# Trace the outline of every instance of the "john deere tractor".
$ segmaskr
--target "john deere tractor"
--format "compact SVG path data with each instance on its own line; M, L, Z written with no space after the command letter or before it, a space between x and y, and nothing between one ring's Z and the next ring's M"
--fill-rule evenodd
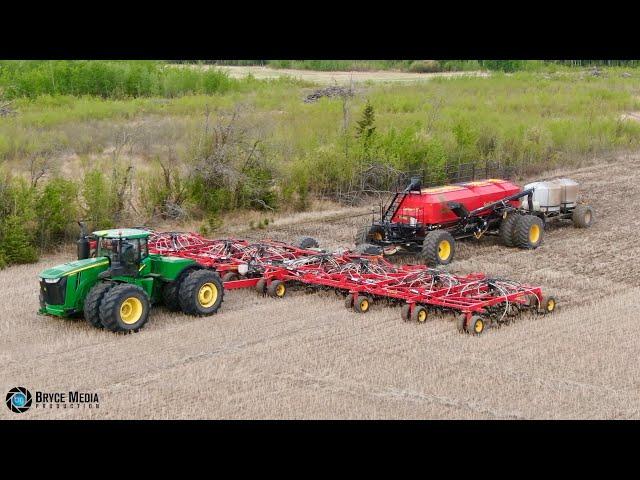
M215 314L223 301L223 285L217 273L201 266L193 260L175 257L149 254L147 244L149 232L135 229L116 229L93 232L93 239L96 244L95 257L90 255L89 238L82 224L83 232L78 242L78 260L50 268L40 273L40 313L64 317L76 316L83 313L86 320L93 326L114 331L136 331L146 325L152 304L164 303L170 310L180 310L187 314L200 316Z

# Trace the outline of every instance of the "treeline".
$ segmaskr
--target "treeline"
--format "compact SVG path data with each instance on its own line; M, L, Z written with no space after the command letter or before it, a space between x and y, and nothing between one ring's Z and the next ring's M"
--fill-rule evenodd
M181 68L169 65L163 61L71 61L51 60L49 61L0 61L0 98L36 97L42 95L88 95L107 98L148 97L154 96L173 97L190 94L213 94L226 92L238 86L239 82L218 69Z

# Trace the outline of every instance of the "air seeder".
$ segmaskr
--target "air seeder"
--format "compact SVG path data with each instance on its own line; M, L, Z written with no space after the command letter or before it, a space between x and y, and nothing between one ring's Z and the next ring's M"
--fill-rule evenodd
M224 288L221 280L214 270L208 269L191 259L149 253L148 240L150 232L136 229L120 229L97 231L91 237L84 230L78 244L78 260L53 267L40 273L40 313L64 317L69 317L83 313L86 320L93 326L114 331L138 331L147 322L151 305L162 302L168 307L192 315L211 315L217 312L223 300ZM95 257L90 257L90 240L96 243Z
M381 246L386 253L394 253L401 248L421 255L429 265L441 265L450 263L454 257L456 240L471 237L479 239L484 235L499 235L505 245L528 249L537 249L543 241L545 225L550 220L571 219L576 227L583 228L591 226L594 216L592 208L577 202L578 183L568 179L561 179L550 182L538 182L527 185L523 188L508 180L494 179L465 182L431 188L422 188L420 179L415 177L403 191L396 192L388 205L381 208L379 216L374 218L371 224L361 227L356 235L355 242L361 251L367 253L377 253Z

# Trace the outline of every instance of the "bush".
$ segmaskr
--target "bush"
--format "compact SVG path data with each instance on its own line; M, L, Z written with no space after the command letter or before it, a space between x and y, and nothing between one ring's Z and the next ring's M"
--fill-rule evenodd
M46 184L44 188L38 197L36 205L36 211L38 218L38 232L40 245L42 249L46 249L52 244L59 243L73 235L66 235L72 233L72 228L75 227L75 223L78 219L78 209L77 200L78 188L76 184L72 181L60 178L54 178Z
M97 170L92 170L84 175L82 182L81 192L81 196L85 205L83 219L87 220L91 230L96 230L110 228L115 226L115 207L114 190L109 181L101 171Z
M3 219L0 229L0 239L1 243L0 258L0 263L11 264L15 264L32 263L38 260L37 250L32 243L32 238L26 228L22 218L16 215L12 215Z

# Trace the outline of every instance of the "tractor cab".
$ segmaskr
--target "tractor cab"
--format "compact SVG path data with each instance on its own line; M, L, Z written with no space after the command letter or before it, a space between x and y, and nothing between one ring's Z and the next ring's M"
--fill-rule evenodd
M97 239L96 257L106 257L110 263L110 269L104 273L103 276L138 276L140 271L143 270L148 261L149 254L148 249L148 242L149 232L143 230L133 229L114 229L93 232L93 236Z

